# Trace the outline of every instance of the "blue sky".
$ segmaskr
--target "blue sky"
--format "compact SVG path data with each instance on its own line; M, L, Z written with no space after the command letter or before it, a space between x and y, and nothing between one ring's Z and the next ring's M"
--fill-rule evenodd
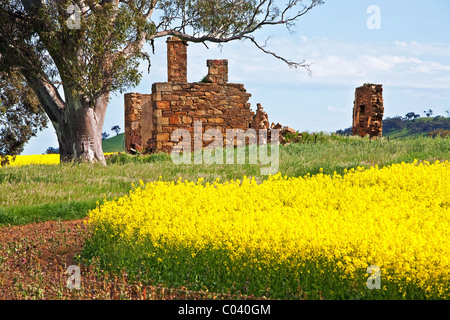
M258 31L255 35L261 43L270 36L267 48L288 59L311 63L311 76L306 70L290 68L283 62L262 52L248 42L231 42L220 48L211 43L208 50L203 44L190 44L188 48L188 82L199 82L207 72L206 59L229 59L229 82L245 84L246 91L252 94L250 101L252 110L256 110L256 103L261 103L268 115L270 122L280 123L301 131L336 131L350 126L355 88L368 82L383 84L384 90L385 117L404 115L411 110L424 116L423 111L431 108L435 115L446 115L445 110L450 108L450 21L448 17L450 10L450 0L419 1L415 0L329 0L300 19L292 29L293 34L279 26ZM151 83L167 81L166 46L165 39L156 39L150 75L146 63L142 64L143 77L139 86L125 92L151 93ZM117 124L124 129L123 94L113 94L109 105L103 130L114 136L111 127ZM23 154L42 154L49 147L58 147L55 130L51 127L41 132L26 145ZM380 8L380 29L369 29L366 22L373 15L366 11L371 4Z

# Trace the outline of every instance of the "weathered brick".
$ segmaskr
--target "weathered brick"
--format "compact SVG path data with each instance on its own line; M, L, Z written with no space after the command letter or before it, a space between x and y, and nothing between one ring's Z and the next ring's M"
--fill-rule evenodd
M156 136L157 143L158 142L163 142L168 141L170 140L170 136L169 133L158 133Z
M159 109L166 109L170 108L170 101L157 101L156 103L156 107Z
M169 118L165 117L159 117L161 118L157 118L157 124L164 125L169 125Z
M187 116L182 116L182 123L184 124L188 124L192 123L192 118Z
M152 86L152 91L153 93L160 92L172 92L172 84L170 83L154 83Z
M181 122L181 120L179 116L171 116L169 119L169 124L180 124Z
M162 110L158 109L157 109L155 110L154 111L153 116L157 118L157 117L161 117L162 115Z
M212 118L208 119L208 122L211 123L223 123L224 121L224 119L222 118Z

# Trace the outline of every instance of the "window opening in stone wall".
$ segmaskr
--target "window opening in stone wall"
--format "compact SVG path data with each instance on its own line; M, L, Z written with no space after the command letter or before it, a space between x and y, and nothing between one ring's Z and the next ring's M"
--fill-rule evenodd
M365 114L365 105L361 105L360 104L359 109L360 114Z

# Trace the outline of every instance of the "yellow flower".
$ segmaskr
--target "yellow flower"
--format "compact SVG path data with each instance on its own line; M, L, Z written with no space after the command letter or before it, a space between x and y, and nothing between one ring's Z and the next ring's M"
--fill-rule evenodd
M349 279L365 273L368 266L375 265L381 269L381 278L390 281L404 281L418 286L430 294L448 295L450 260L450 198L450 163L446 161L432 163L415 161L411 163L396 164L381 168L375 167L350 169L343 175L319 175L289 178L278 173L259 184L249 178L204 184L201 178L197 182L183 181L173 182L155 181L135 188L126 196L98 207L89 213L89 223L93 226L108 225L125 239L132 241L137 233L140 241L151 241L153 245L167 250L180 247L187 248L196 253L205 250L225 250L231 262L242 261L256 270L262 270L264 266L277 265L301 266L305 261L317 261L324 258L329 261Z
M43 154L41 155L22 155L16 156L14 160L12 156L7 156L10 160L10 164L9 162L8 166L15 166L32 165L36 165L40 164L47 165L59 164L60 162L60 155L58 154ZM105 155L115 154L113 153L105 153Z

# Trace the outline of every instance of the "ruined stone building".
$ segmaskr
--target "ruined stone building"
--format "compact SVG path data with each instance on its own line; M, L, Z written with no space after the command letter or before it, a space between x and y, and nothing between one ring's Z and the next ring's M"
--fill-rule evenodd
M191 133L192 141L194 134L194 121L202 121L202 132L211 128L218 129L226 140L226 129L240 129L245 130L252 128L257 131L262 128L269 129L267 115L259 105L256 113L251 110L248 101L251 96L245 89L243 84L228 83L228 60L207 60L208 73L204 82L192 83L187 83L187 44L177 37L170 37L167 41L167 59L168 81L163 83L153 83L151 94L131 93L125 94L125 147L127 152L138 151L145 153L161 152L170 152L177 142L171 141L171 134L177 129L186 129ZM227 144L223 140L223 145Z
M384 110L382 91L383 92L382 85L372 84L366 84L361 87L356 88L353 112L353 120L352 131L353 135L358 135L362 137L368 135L371 137L382 137L382 122Z

